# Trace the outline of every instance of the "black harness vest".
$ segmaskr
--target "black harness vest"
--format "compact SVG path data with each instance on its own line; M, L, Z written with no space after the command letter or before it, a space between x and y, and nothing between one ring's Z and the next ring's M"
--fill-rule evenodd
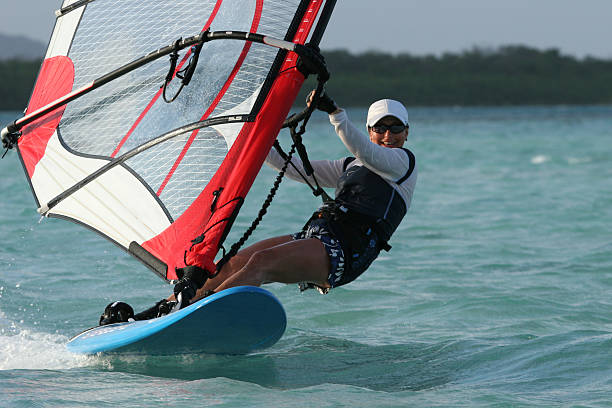
M339 180L336 192L336 210L349 214L351 221L374 228L382 241L387 242L400 223L407 211L404 201L396 190L380 176L364 166L354 166L345 172Z
M379 175L364 166L354 166L347 170L348 165L356 158L350 157L345 160L344 166L345 171L338 181L334 202L327 205L312 217L324 217L335 221L340 228L346 244L350 245L350 251L357 251L366 243L365 236L370 228L376 232L382 249L389 250L390 247L387 242L399 225L407 211L406 204L397 191ZM395 183L399 184L406 180L413 172L415 165L415 156L407 149L403 149L409 157L410 166L406 174Z

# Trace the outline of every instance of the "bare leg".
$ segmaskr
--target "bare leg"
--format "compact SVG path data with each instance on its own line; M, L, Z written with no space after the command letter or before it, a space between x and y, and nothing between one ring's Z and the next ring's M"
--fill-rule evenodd
M203 297L207 291L219 291L231 287L244 285L259 286L264 283L270 282L295 283L305 281L314 283L322 287L330 287L327 278L330 266L329 258L322 243L318 239L294 240L288 235L271 238L258 242L240 251L226 263L216 277L208 280L202 288L198 290L191 302L195 302ZM167 300L175 300L173 293Z
M199 289L194 297L191 301L192 303L204 297L207 291L215 291L217 287L234 274L244 267L254 253L281 244L292 241L294 239L289 235L285 235L271 238L259 241L248 247L241 250L224 265L215 278L208 279L203 287ZM176 300L175 295L171 294L167 299L168 301L172 301Z
M235 273L242 269L249 260L253 254L259 251L279 245L284 243L293 241L292 237L288 235L270 238L260 241L240 251L225 264L215 278L208 280L202 289L198 292L197 296L208 290L214 290L221 284Z
M244 285L259 286L263 283L268 282L295 283L303 281L311 282L323 287L330 287L327 279L330 266L330 261L323 244L317 239L312 238L300 240L294 240L267 247L253 252L249 259L240 270L234 273L215 289L219 291L232 287Z

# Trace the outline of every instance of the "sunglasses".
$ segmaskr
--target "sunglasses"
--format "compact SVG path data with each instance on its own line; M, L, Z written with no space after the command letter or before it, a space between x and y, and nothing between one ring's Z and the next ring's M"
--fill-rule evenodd
M379 124L381 125L375 125L370 127L371 130L378 134L383 134L388 130L395 134L400 133L405 130L408 126L404 125L390 125L392 126L385 125Z

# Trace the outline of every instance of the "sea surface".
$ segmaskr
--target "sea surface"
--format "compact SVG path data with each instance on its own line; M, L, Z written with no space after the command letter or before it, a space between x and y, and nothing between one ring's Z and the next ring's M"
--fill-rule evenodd
M64 348L69 337L96 323L104 307L113 300L123 300L142 310L169 293L171 288L134 259L94 233L70 222L40 218L15 151L0 161L0 407L206 407L612 407L612 106L455 108L411 108L408 146L417 156L419 176L412 206L390 243L393 249L383 254L360 279L325 296L312 291L301 293L295 285L266 285L285 306L289 325L284 337L272 348L246 356L187 355L175 357L85 357L71 354ZM265 218L249 242L298 230L319 202L304 185L286 179ZM342 157L346 152L323 114L314 115L304 139L313 159ZM276 175L264 167L227 242L234 243L256 215ZM348 109L357 126L364 126L366 109ZM4 125L18 116L17 112L0 112L0 122ZM289 148L287 135L281 136L284 147Z

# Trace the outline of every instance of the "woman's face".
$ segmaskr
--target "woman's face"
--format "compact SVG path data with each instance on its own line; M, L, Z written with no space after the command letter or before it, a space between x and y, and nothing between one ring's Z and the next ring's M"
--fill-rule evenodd
M370 140L374 143L384 147L395 148L402 147L408 136L408 127L405 127L400 120L392 116L386 116L381 119L373 126L368 129L369 130ZM394 126L398 129L389 129Z

